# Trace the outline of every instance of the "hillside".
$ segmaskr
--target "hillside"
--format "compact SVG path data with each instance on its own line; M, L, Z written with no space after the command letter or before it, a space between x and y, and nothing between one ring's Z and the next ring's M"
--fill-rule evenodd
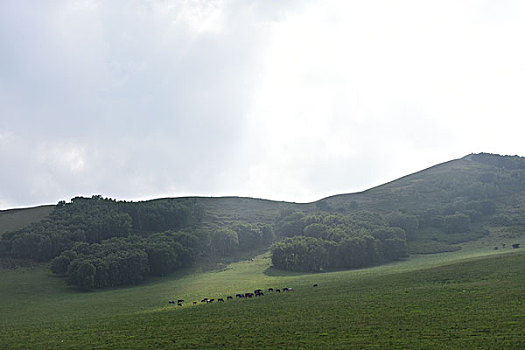
M27 208L4 210L0 210L0 236L4 233L10 231L15 231L21 229L26 226L32 223L40 221L51 213L54 207L53 205L45 205L31 208Z
M127 267L129 258L137 261L145 272L118 282L94 282L102 285L135 284L144 279L148 272L156 271L160 275L170 272L161 266L189 266L197 260L228 261L267 249L272 242L288 237L280 247L280 258L273 263L286 268L316 271L321 269L360 267L396 260L409 254L425 254L460 250L467 244L476 244L485 249L502 249L521 242L525 234L525 158L480 153L443 163L360 193L342 194L305 204L236 197L199 197L167 198L141 202L126 202L95 196L88 198L76 197L69 203L62 201L57 205L0 212L0 256L48 261L66 252L54 266L54 273L65 274L72 260L85 261L84 270L96 269L109 252L121 251L119 259ZM89 249L79 246L71 251L80 241L92 245ZM363 254L357 261L347 256ZM160 245L173 250L162 253ZM289 264L291 258L304 260ZM132 257L126 251L136 252Z
M272 271L267 255L232 264L222 271L204 272L196 270L187 271L131 288L116 288L95 293L81 293L66 286L58 278L50 278L44 268L8 270L1 271L0 297L0 348L5 349L23 349L90 348L119 349L125 348L214 349L220 348L267 349L285 348L329 349L369 348L412 349L450 348L455 349L521 349L525 344L524 253L514 249L513 254L489 252L482 256L460 252L421 256L409 260L371 268L320 274L301 274ZM270 288L293 287L295 291L287 293L268 292L262 297L227 300L223 303L191 303L206 298L225 298L236 293ZM168 300L186 299L182 307L168 304Z
M215 198L167 198L141 202L128 202L94 196L90 198L78 197L49 206L0 212L0 262L0 324L0 349L109 348L334 348L448 348L466 349L523 348L525 344L524 265L525 251L512 248L525 240L525 158L479 154L444 163L360 193L343 194L304 204L235 197ZM234 295L258 290L263 288L265 296L238 298ZM292 287L294 292L276 292L285 287ZM185 300L179 307L173 300ZM212 297L216 302L201 302Z

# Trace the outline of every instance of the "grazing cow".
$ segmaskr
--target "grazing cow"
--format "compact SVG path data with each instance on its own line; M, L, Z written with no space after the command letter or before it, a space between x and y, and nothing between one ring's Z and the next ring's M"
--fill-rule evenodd
M233 297L231 296L227 296L227 300L230 300L231 299L232 301Z
M177 305L181 307L183 306L182 303L178 303Z
M512 244L512 248L519 248L520 244L518 243L514 243L516 244Z
M282 291L279 289L274 290L278 293L280 293Z
M285 288L283 288L283 292L288 291L293 291L293 288L287 287Z
M269 293L270 291L274 291L274 289L272 288L268 288Z
M202 302L207 302L208 300L209 299L205 298L200 301Z
M259 292L255 293L255 296L264 296L264 293L262 292Z
M185 302L184 301L184 299L180 299L176 302L179 303Z
M208 299L207 298L206 303L208 303L208 304L213 302L215 300L213 299Z
M255 295L252 293L245 293L245 297L250 298L251 298Z
M492 249L497 250L498 250L498 247L497 246Z
M236 298L242 298L245 296L242 294L236 294Z
M196 305L197 303L197 301L193 301L193 305Z
M262 292L262 290L261 289L258 289L254 290L255 295L256 294L260 292Z
M318 284L316 283L312 285L314 286L312 287L318 287Z
M171 300L170 299L169 304L174 304L175 302Z
M222 298L218 298L218 300L216 301L220 302L224 302L224 299Z
M289 290L290 289L286 287L281 290L284 292L285 292Z

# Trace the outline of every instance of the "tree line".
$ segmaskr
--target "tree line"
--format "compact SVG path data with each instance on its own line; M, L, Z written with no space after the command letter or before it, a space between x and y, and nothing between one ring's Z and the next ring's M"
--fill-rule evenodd
M321 213L307 215L301 212L283 212L275 223L277 233L285 238L271 247L272 263L277 268L296 271L319 271L326 268L354 268L407 257L407 251L405 231L399 227L391 227L380 214L370 213L364 213L348 215Z
M68 284L87 289L112 287L121 285L138 284L149 276L162 276L182 267L191 266L195 258L195 249L198 244L198 238L192 234L168 231L163 233L158 233L145 237L134 235L127 237L116 237L97 243L89 244L85 242L76 243L72 248L64 251L52 260L50 266L52 272L58 275L65 276Z
M155 232L170 230L179 230L197 224L201 221L204 214L203 208L193 200L171 200L144 202L132 202L118 201L95 195L90 198L82 197L74 197L69 204L61 200L52 212L49 217L40 222L32 224L21 230L5 233L0 241L0 255L42 261L48 261L57 256L63 251L69 249L79 242L98 243L111 238L120 237L128 237L132 235L147 236Z

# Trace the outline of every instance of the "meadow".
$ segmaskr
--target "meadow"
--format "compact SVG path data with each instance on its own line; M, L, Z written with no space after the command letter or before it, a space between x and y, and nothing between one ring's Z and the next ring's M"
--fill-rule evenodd
M464 349L525 348L525 252L509 249L492 252L469 250L439 254L414 256L407 260L364 269L318 273L292 273L271 269L269 254L231 264L219 271L184 270L163 279L152 279L144 285L92 292L82 292L66 286L63 280L52 276L45 266L0 271L0 349L95 348L179 348L183 349L258 348L346 349L351 348L451 348ZM249 299L236 299L220 303L192 305L191 301L200 301L203 297L216 298L271 287L276 288L293 287L295 292L279 293L266 292L265 296ZM184 307L168 306L168 300L185 299Z

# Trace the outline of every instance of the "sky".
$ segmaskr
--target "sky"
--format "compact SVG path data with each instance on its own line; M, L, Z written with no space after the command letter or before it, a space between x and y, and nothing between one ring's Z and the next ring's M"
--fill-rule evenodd
M59 0L51 1L1 0L0 11L0 209L50 204L77 196L99 195L126 200L187 196L243 196L305 203L336 194L362 191L439 163L480 152L525 156L525 2L500 0L406 1L301 1L129 0L123 1Z

